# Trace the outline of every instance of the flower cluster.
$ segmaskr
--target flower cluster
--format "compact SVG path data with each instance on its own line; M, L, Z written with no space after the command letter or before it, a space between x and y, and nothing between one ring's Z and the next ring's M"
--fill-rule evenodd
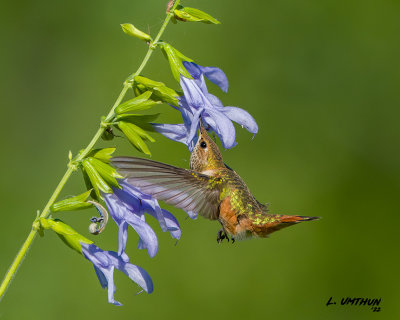
M230 149L236 145L236 138L235 129L232 123L232 120L245 128L251 133L256 134L258 131L258 127L252 116L246 111L237 107L225 107L217 97L209 93L205 81L204 77L220 87L223 92L227 92L228 88L228 81L226 75L221 69L214 67L203 67L193 62L183 61L183 64L193 79L181 75L180 84L185 96L179 98L179 108L174 107L181 112L184 124L153 124L155 130L172 140L186 144L191 152L197 140L197 131L199 124L200 116L207 127L213 130L220 139L224 148Z
M226 106L215 96L209 93L206 85L205 78L220 87L223 92L228 91L228 81L224 71L215 67L205 67L197 64L168 43L159 40L162 33L162 28L155 40L131 24L122 24L122 29L127 34L145 41L150 47L147 58L157 46L162 50L169 62L173 76L179 82L183 95L161 82L149 79L139 74L142 69L133 74L125 81L123 90L112 110L107 117L102 118L101 129L95 136L95 142L101 136L105 141L114 139L113 127L118 129L138 151L151 156L150 150L146 143L156 141L147 131L156 131L168 138L185 144L192 151L197 140L197 131L201 119L207 129L213 131L219 137L224 148L233 148L237 143L234 121L254 135L258 131L258 127L252 116L241 108ZM138 249L146 249L151 258L155 256L158 250L158 240L155 232L146 222L146 214L156 218L163 232L169 232L172 238L179 240L181 236L181 230L177 219L169 212L161 207L156 199L134 187L115 170L110 161L115 148L92 149L88 147L73 157L70 152L69 169L81 169L87 188L85 193L59 201L51 205L51 212L78 210L94 207L99 211L100 218L93 217L89 230L92 234L100 234L108 222L108 213L118 226L118 252L102 250L89 240L58 219L47 219L48 215L41 215L37 221L36 226L39 233L44 229L50 229L57 233L66 244L81 254L92 263L101 286L108 289L108 301L113 304L122 305L114 299L115 287L113 276L115 268L121 271L148 293L153 291L152 279L146 271L130 262L126 251L129 225L139 236ZM211 24L219 24L218 20L197 9L179 6L179 0L175 0L174 4L167 9L174 13L167 16L166 21L199 22ZM159 114L139 114L135 112L149 109L160 103L168 104L180 112L184 123L174 124L153 123ZM125 94L131 87L136 95L133 99L123 101ZM193 219L197 216L197 212L187 211L188 215ZM99 203L105 201L108 211Z

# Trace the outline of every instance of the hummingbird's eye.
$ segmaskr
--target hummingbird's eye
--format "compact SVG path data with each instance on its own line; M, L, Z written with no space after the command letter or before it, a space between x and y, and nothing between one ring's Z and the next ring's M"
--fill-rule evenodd
M200 144L200 147L204 149L204 148L208 147L207 146L206 142L202 141Z

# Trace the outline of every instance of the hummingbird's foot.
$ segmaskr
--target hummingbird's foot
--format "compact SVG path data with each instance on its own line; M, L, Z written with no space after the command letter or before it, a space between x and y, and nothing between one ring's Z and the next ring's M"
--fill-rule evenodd
M224 229L223 228L219 230L217 236L217 242L220 243L225 239L227 239L229 243L229 238L226 233Z
M231 240L232 240L232 244L235 243L236 239L235 241L235 238L232 237Z

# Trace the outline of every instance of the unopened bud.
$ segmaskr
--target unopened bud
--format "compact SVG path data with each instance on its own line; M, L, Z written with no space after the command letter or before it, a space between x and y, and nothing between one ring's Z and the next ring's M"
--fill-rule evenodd
M128 24L121 24L122 29L124 32L125 33L131 36L138 38L147 42L151 41L151 36L138 29L134 26L134 25L126 23Z

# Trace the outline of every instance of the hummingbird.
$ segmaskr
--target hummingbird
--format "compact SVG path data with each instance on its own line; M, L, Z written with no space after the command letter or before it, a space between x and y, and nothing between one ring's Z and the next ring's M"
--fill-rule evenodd
M270 213L267 205L260 203L253 195L242 179L234 170L224 163L221 153L216 143L211 139L201 121L200 124L200 132L198 140L191 154L190 161L190 170L147 159L132 157L113 157L112 163L130 184L156 199L189 212L196 213L210 220L218 220L222 227L217 233L217 242L221 243L225 239L234 241L255 237L265 238L276 231L303 221L310 221L319 219L319 217L277 214Z

